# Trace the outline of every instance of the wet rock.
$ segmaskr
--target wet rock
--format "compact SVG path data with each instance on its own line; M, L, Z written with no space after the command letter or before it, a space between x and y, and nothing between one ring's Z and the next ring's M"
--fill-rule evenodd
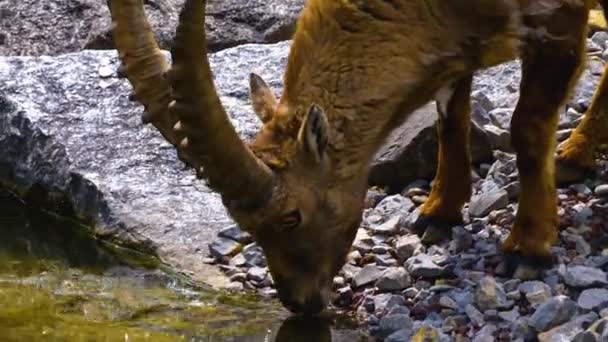
M219 259L226 256L234 256L242 249L242 245L236 241L224 238L218 238L212 242L209 246L209 251L211 255Z
M600 285L604 285L608 284L608 280L605 272L600 269L584 266L571 266L566 268L564 274L562 275L566 284L573 287L587 287Z
M105 3L95 0L64 1L58 0L46 1L44 6L33 0L7 0L0 7L6 23L2 28L6 36L6 42L0 46L0 55L53 55L89 49L112 49L114 44L111 33L111 18L109 10ZM289 39L294 29L296 19L303 5L304 0L272 0L268 1L254 0L245 2L238 0L226 0L215 2L209 2L207 6L206 31L210 52L246 43L272 43ZM145 1L145 9L161 48L169 50L173 41L179 13L184 2L183 0ZM7 24L11 22L20 22L18 26Z
M253 242L252 236L248 233L243 231L236 225L232 225L219 231L218 236L236 241L244 245Z
M539 306L530 318L529 324L539 332L543 332L552 328L565 322L576 313L576 303L566 296L560 295L551 298Z
M384 271L376 282L376 286L379 290L384 291L389 291L402 290L408 288L411 284L411 280L409 275L403 267L390 267Z
M482 310L506 308L513 305L513 303L507 300L505 291L500 283L497 283L493 277L487 276L481 280L474 296L476 306Z
M590 310L595 310L602 309L608 306L608 289L596 288L594 289L588 289L583 291L580 295L577 302L579 307L580 308L587 311Z
M447 269L443 267L436 264L432 257L426 254L421 253L408 259L405 263L405 266L408 271L413 277L434 278L439 277L447 273Z
M507 192L503 190L498 190L500 191L495 191L481 194L473 197L469 205L469 214L473 217L481 217L485 216L491 212L491 211L501 209L507 207L508 203L508 196Z
M365 265L353 278L353 285L355 288L376 282L383 274L386 269L379 267L375 265Z
M400 261L404 261L408 259L413 256L414 252L422 246L421 238L414 234L410 234L412 235L407 235L399 238L396 243L395 246L396 253Z

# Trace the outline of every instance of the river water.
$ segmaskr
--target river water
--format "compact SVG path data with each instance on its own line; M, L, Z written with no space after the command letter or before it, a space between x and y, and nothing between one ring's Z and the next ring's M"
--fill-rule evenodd
M197 284L159 265L155 259L96 240L74 223L29 209L5 191L0 190L0 341L258 341L262 342L313 341L367 341L366 335L354 328L348 320L332 318L305 319L291 316L275 300L265 300L251 294L239 295L215 291Z

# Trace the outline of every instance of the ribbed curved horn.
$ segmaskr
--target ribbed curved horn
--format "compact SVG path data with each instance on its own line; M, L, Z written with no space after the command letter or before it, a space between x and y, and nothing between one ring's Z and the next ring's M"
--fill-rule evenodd
M162 74L168 70L166 63L154 39L140 0L112 0L111 11L115 22L114 39L127 70L128 77L135 89L137 99L146 106L149 120L172 144L177 146L180 159L200 171L204 168L204 174L211 188L220 193L227 206L232 207L251 208L263 205L270 198L274 184L274 176L271 170L254 155L238 136L223 107L215 88L207 56L206 36L204 30L205 0L187 0L181 12L172 54L173 64L164 79Z

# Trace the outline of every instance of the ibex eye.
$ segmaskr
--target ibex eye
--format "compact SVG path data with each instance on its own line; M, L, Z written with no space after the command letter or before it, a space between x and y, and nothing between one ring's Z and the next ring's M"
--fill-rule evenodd
M281 227L281 229L285 230L286 229L293 229L300 225L301 220L301 216L300 211L296 209L296 210L291 211L283 216L280 223Z

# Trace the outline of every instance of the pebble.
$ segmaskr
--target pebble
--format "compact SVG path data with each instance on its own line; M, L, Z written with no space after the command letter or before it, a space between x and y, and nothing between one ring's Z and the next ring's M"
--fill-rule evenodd
M394 258L389 254L376 254L374 257L376 265L380 266L389 267L397 266L398 264L397 260Z
M505 291L500 283L497 283L493 277L485 276L480 282L474 296L476 306L481 310L496 309L507 308L513 304L511 301L507 300Z
M459 306L458 305L453 299L448 296L442 295L444 296L440 296L439 303L441 306L447 308L456 310Z
M384 342L410 342L413 334L412 330L405 328L407 329L402 329L398 330L391 334L385 339L384 338Z
M470 202L469 207L469 214L473 217L480 217L488 215L491 211L505 208L509 205L508 193L503 190L499 190L480 194L473 197Z
M211 242L209 246L209 251L212 256L219 259L220 258L228 256L233 256L237 254L242 248L241 244L233 240L225 238L220 237Z
M378 234L394 235L399 231L400 227L401 214L397 215L394 215L384 222L380 224L370 224L370 230L375 233Z
M248 270L247 275L247 279L252 281L261 282L265 280L269 271L265 268L261 267L252 267Z
M402 296L388 293L384 293L378 295L373 298L374 308L375 311L383 311L388 312L397 307L403 307L405 304L405 300ZM407 308L404 309L407 310Z
M385 270L384 268L374 265L365 265L353 278L353 286L356 288L375 282L381 277Z
M584 332L584 328L592 324L597 318L597 314L593 313L581 315L569 320L568 322L564 323L538 335L539 342L564 341L575 341L578 335Z
M571 267L566 267L565 274L563 274L563 278L565 283L570 286L575 287L588 287L600 285L604 285L608 284L608 280L605 272L600 269L590 267L586 266L569 266Z
M493 336L497 329L496 325L490 324L486 324L477 332L473 340L473 342L489 342L494 341L494 336Z
M399 216L409 212L416 207L415 205L410 199L399 194L388 196L381 201L374 209L375 212L379 212L382 216L386 217L398 215Z
M434 262L433 258L426 254L422 253L408 259L405 264L407 271L414 277L430 278L434 278L439 277L444 275L448 272L445 267L440 266Z
M379 337L385 338L399 330L407 330L411 331L413 324L412 320L409 315L403 314L395 314L393 315L386 316L380 319L378 333Z
M361 271L361 267L359 267L349 263L346 263L342 268L340 273L343 275L346 280L350 280Z
M473 237L471 233L462 226L456 226L452 228L452 241L450 241L450 245L449 249L454 253L459 253L467 250L472 247L473 243Z
M405 261L413 256L414 252L418 249L422 247L422 243L420 238L418 235L412 234L413 235L408 235L398 238L395 244L395 249L397 256L401 261Z
M465 312L468 318L475 324L479 326L483 325L484 321L484 316L477 308L470 304L465 307Z
M576 313L576 303L566 296L560 295L549 299L539 306L530 318L529 325L536 329L539 332L543 332L552 328L565 322Z
M595 288L593 289L588 289L583 291L580 295L577 302L579 308L586 311L602 309L608 307L608 290L601 288Z
M403 267L389 267L381 274L379 278L376 282L376 287L381 291L390 291L403 290L411 286L411 280L409 275Z
M608 184L601 184L603 185L598 185L594 190L595 195L596 195L600 197L608 197Z
M242 231L237 225L233 225L220 230L218 236L236 241L244 245L248 244L253 242L253 237L249 233Z

